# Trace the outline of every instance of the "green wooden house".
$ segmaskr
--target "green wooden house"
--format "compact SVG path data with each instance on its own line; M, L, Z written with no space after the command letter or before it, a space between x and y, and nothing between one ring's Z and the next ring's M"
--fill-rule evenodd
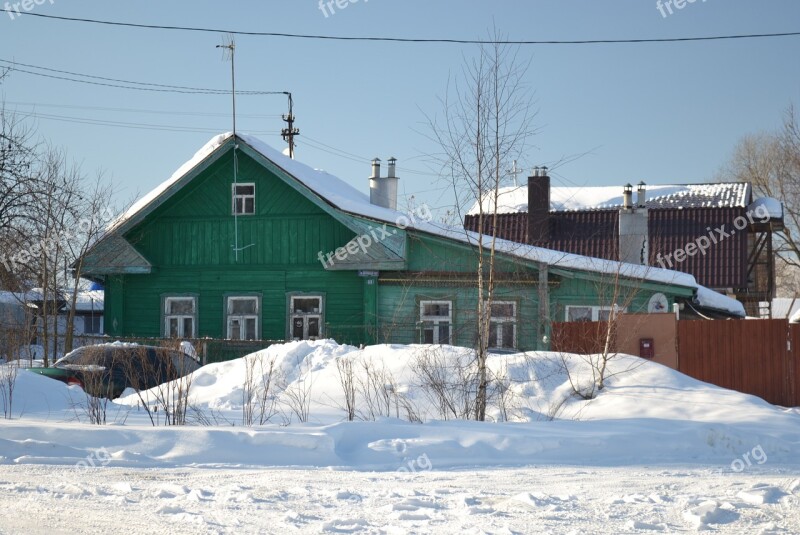
M105 327L110 336L278 340L334 338L343 343L430 343L473 344L475 336L477 237L464 231L432 223L422 208L407 214L395 210L397 181L393 159L386 177L380 177L380 163L374 162L369 197L333 176L298 163L250 136L217 135L172 177L129 209L83 259L83 275L105 284ZM568 318L601 319L615 307L634 312L647 311L655 298L668 313L674 303L684 302L723 314L742 315L740 304L719 294L709 295L691 276L676 272L577 256L498 240L496 296L492 308L492 348L529 350L546 347L549 321Z

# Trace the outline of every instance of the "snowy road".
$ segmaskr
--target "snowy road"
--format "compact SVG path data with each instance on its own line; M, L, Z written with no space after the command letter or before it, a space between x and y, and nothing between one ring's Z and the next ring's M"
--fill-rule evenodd
M425 471L413 473L315 470L201 468L139 469L104 467L89 469L43 465L0 465L0 533L171 533L596 533L677 533L708 529L724 533L800 533L800 476L787 469L749 469L740 473L722 469L630 467L612 468L556 467L470 471Z

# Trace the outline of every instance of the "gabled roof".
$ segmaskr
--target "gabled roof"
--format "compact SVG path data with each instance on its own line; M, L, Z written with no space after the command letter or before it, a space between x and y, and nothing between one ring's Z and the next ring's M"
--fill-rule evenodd
M359 235L381 227L375 223L385 223L399 229L401 221L408 229L471 245L477 244L479 236L462 228L422 221L402 212L377 206L370 203L369 197L333 175L312 168L288 157L252 136L237 134L237 147L255 158L302 194ZM693 276L680 272L582 256L496 239L496 250L503 254L536 263L544 263L559 269L564 273L579 271L618 276L660 284L674 285L695 291L700 288ZM145 196L109 226L105 240L124 234L139 222L230 148L233 142L233 133L226 133L213 138L166 181ZM373 245L386 249L387 259L405 260L404 240L388 240ZM725 304L720 310L745 315L741 304L718 293L720 299L715 302ZM483 241L488 248L491 244L490 237L484 236Z
M692 184L676 185L647 185L646 193L647 207L652 209L665 208L718 208L747 207L751 201L752 188L749 183L731 183ZM601 210L606 209L619 209L622 205L622 186L589 186L585 187L551 187L551 211ZM515 213L528 211L528 190L527 186L501 188L499 199L498 213ZM484 212L490 212L490 198L484 198ZM477 201L467 214L474 215L479 212Z
M237 133L240 143L237 148L244 149L251 148L254 156L260 156L282 173L305 186L306 193L311 193L318 199L342 212L387 222L395 222L398 217L405 214L371 204L368 196L337 177L321 170L314 169L284 155L253 136ZM232 142L233 134L229 132L214 137L168 179L131 206L121 217L111 223L108 230L128 229L159 204L179 190L182 183L196 175L193 171L223 154L225 145Z

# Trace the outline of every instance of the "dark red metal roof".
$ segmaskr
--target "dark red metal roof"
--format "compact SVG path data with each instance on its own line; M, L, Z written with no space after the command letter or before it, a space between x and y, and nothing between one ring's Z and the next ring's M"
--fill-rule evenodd
M713 288L747 288L748 229L736 230L733 223L746 212L744 207L700 207L696 208L652 208L648 210L650 247L650 265L692 274L701 285ZM618 230L619 214L617 210L573 211L550 212L548 242L533 244L556 250L594 257L614 260L618 259ZM498 214L498 238L529 244L527 228L528 213ZM675 261L675 252L692 243L711 243L704 251L686 257L680 262ZM465 219L465 229L478 231L478 217L467 215ZM485 216L484 233L488 234L491 227L491 216Z

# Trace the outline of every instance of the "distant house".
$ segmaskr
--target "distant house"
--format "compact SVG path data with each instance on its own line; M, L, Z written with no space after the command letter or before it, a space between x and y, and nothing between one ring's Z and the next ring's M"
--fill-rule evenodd
M104 304L104 290L85 290L78 293L75 305L74 332L75 336L99 336L104 334L103 318ZM62 313L63 316L69 311L70 303L67 302Z
M633 187L551 187L546 168L537 168L525 186L503 188L499 194L497 235L505 239L593 257L631 262L677 270L693 275L700 284L734 297L744 304L749 315L760 316L760 303L771 301L775 293L772 233L783 228L783 210L780 202L774 199L754 199L751 184L727 183L647 186L641 182L637 187L635 203ZM464 228L476 232L480 227L477 203L465 217ZM491 212L490 197L483 199L485 212ZM484 218L484 231L489 232L492 220Z
M33 323L34 311L28 304L29 294L5 291L0 291L0 359L15 359L21 356L28 356L27 352L21 351L22 348L31 344L33 340Z
M43 289L35 288L26 293L26 305L30 312L34 343L44 347L46 337L50 355L63 355L65 351L65 341L68 325L68 319L71 303L72 289L62 290L54 294L49 293L46 304ZM73 324L73 348L96 342L95 338L103 335L104 295L103 290L79 290L77 294ZM44 315L45 305L47 309L47 337L44 331L45 320ZM53 342L58 339L57 345Z
M295 340L331 337L345 343L448 343L468 345L475 341L476 279L476 235L427 222L424 211L407 214L396 210L397 179L392 159L386 176L381 176L380 162L374 162L368 197L338 178L296 162L252 137L227 134L215 137L169 179L134 205L84 257L84 275L105 286L104 328L110 336ZM546 346L549 321L569 311L595 318L607 316L618 303L611 302L604 288L616 280L623 293L636 294L626 306L629 312L647 311L656 298L659 312L669 312L674 303L688 303L707 313L727 317L743 317L741 304L701 287L689 274L589 258L501 240L498 244L498 273L490 345L498 349L532 349Z

